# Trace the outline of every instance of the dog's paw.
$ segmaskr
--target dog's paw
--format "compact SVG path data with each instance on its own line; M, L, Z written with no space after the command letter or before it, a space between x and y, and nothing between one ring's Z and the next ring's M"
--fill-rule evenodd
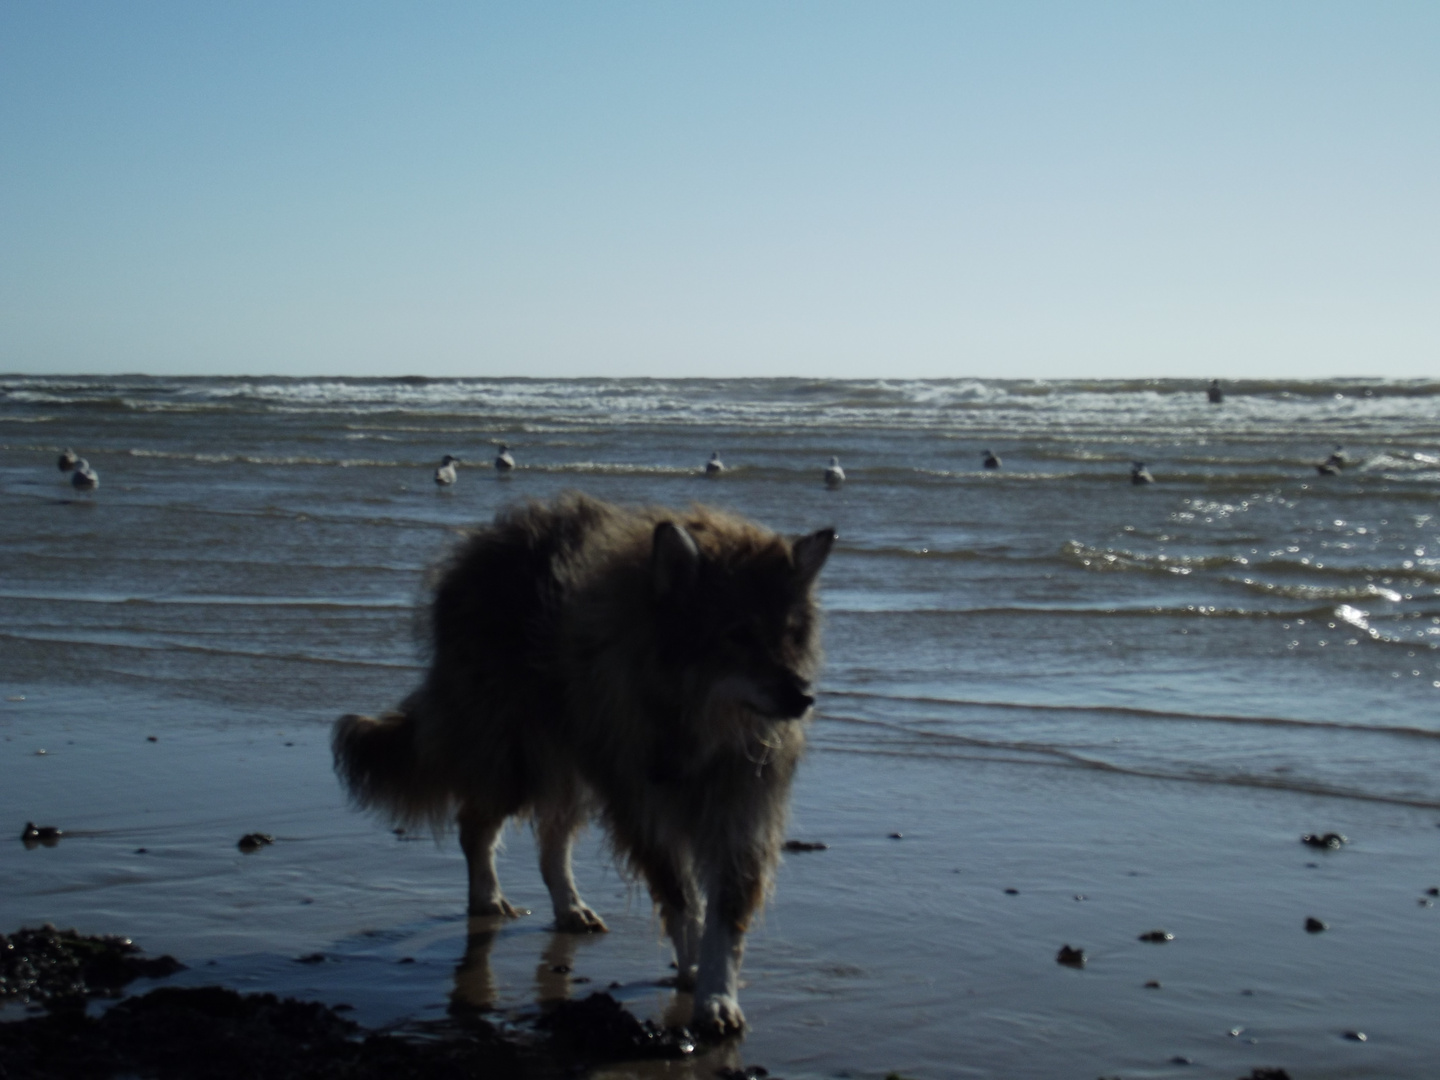
M510 904L503 896L480 901L471 901L468 908L468 916L500 916L515 918L530 914L529 909L518 908Z
M587 906L582 905L557 914L555 922L555 931L563 933L601 933L608 932L608 928L600 916Z
M692 1026L697 1033L706 1038L722 1038L741 1033L745 1026L744 1016L735 997L723 994L715 994L696 1001Z

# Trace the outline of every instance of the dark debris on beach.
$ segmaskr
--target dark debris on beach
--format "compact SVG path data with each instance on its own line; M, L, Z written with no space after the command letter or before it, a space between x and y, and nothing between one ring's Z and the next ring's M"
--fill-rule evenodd
M475 1021L458 1030L407 1038L396 1034L367 1032L320 1003L277 999L273 994L243 994L221 987L164 988L120 1002L96 1019L80 1009L59 1009L45 1016L0 1025L0 1076L7 1080L96 1080L141 1075L166 1080L316 1080L320 1078L435 1078L439 1080L479 1076L545 1077L562 1075L559 1067L534 1058L483 1021Z
M110 1080L139 1075L165 1080L441 1080L482 1077L546 1080L582 1074L602 1064L646 1058L683 1058L695 1051L690 1034L637 1019L607 993L595 993L584 999L558 1003L536 1022L535 1031L503 1030L472 1011L389 1031L368 1031L324 1004L212 986L191 988L164 987L120 1002L96 1018L80 1007L52 1009L47 1015L0 1025L0 1080Z
M791 838L784 843L784 851L798 853L828 850L829 845L825 842L815 841L805 841Z
M263 993L242 994L220 986L165 987L122 1000L95 1017L86 1010L90 998L119 998L128 984L141 977L163 978L185 967L171 957L147 958L127 937L84 935L48 925L0 936L0 999L44 1007L45 1014L0 1023L0 1080L109 1080L140 1075L165 1080L354 1080L499 1076L541 1080L577 1075L599 1065L626 1060L684 1058L697 1050L690 1032L637 1019L607 992L550 1005L531 1028L499 1027L472 1010L458 1010L445 1020L413 1023L392 1030L370 1031L340 1015L340 1009Z
M14 1002L52 1006L70 1000L82 1001L91 997L118 997L126 986L138 978L165 978L185 967L171 956L148 958L127 938L116 936L82 936L74 930L59 930L49 923L37 928L23 928L11 935L0 934L0 1003Z

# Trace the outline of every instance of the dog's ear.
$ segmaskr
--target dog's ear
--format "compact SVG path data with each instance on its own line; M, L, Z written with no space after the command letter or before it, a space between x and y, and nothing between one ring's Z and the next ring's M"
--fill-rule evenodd
M837 537L836 531L832 528L825 528L803 537L795 542L792 549L792 557L796 575L802 584L807 585L814 581L827 559Z
M699 550L693 538L684 528L672 522L664 521L656 525L654 532L651 563L655 594L661 598L682 598L690 592L698 575L700 560Z

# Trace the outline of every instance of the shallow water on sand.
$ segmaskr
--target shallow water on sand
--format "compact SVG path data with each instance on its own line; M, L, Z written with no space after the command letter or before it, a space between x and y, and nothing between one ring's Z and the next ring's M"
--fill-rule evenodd
M315 993L376 1023L444 1008L455 991L519 1010L539 998L609 986L640 1013L677 1007L658 980L667 962L646 898L617 875L593 836L581 861L581 885L615 932L582 942L547 934L541 914L500 928L467 925L456 847L404 841L344 806L324 746L331 718L394 703L419 676L410 622L425 570L463 528L511 501L577 488L614 501L725 504L789 532L836 524L842 539L823 576L828 660L812 744L796 793L793 835L829 841L829 851L789 856L747 958L744 1000L753 1030L735 1054L787 1075L1234 1076L1266 1063L1303 1075L1423 1077L1440 1049L1430 965L1440 931L1422 890L1440 884L1440 619L1440 387L1426 383L1240 384L1218 409L1181 384L175 380L0 379L0 684L0 775L0 810L15 826L49 817L73 833L52 850L0 844L0 923L49 920L132 936L197 966L181 978ZM501 873L513 901L546 909L527 836L514 834ZM53 462L71 444L101 472L95 496L72 496ZM1345 831L1354 843L1333 854L1301 847L1299 833ZM454 487L437 491L429 475L444 452L466 459ZM279 836L276 846L246 858L233 840L256 828ZM1091 960L1080 972L1054 963L1061 943L1084 946ZM508 478L486 467L502 439L521 463ZM1313 468L1339 442L1351 461L1338 477ZM839 492L818 482L831 453L850 475ZM731 468L711 482L697 468L717 448ZM1158 482L1132 488L1128 463L1143 457ZM1177 934L1164 946L1135 940L1157 926ZM978 468L985 447L1004 457L1000 471ZM1303 933L1307 914L1332 923L1324 934Z

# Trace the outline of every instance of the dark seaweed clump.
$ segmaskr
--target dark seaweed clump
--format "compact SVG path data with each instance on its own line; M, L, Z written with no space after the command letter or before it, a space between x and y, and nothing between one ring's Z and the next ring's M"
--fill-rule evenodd
M667 1029L647 1020L642 1022L627 1011L608 993L596 992L581 1000L568 1000L557 1003L536 1022L537 1028L547 1032L561 1047L585 1059L622 1060L645 1058L678 1058L695 1052L695 1041L686 1029Z
M556 1004L539 1017L534 1031L501 1030L479 1015L468 1014L387 1031L368 1031L324 1004L214 987L166 987L120 1001L96 1017L86 1011L89 998L122 996L124 987L139 977L165 977L184 967L171 957L147 958L127 937L87 936L48 925L0 937L0 1000L46 1006L46 1014L0 1024L0 1080L116 1080L138 1076L160 1080L440 1080L495 1076L540 1080L571 1075L608 1062L646 1058L679 1058L695 1052L690 1033L638 1020L607 993Z
M40 928L23 928L11 935L0 934L0 1003L14 1001L55 1006L66 1001L97 997L118 997L126 985L141 977L164 978L185 967L172 957L147 958L128 938L117 936L82 936L74 930L59 930L47 923Z
M221 987L164 988L120 1002L96 1019L79 1009L57 1010L45 1016L0 1025L0 1077L4 1080L106 1080L137 1075L165 1080L315 1080L344 1077L350 1080L429 1078L448 1080L480 1076L544 1077L559 1073L541 1058L527 1059L525 1048L508 1041L484 1021L472 1021L462 1030L435 1031L418 1038L367 1032L320 1003L278 999L272 994L241 994Z

